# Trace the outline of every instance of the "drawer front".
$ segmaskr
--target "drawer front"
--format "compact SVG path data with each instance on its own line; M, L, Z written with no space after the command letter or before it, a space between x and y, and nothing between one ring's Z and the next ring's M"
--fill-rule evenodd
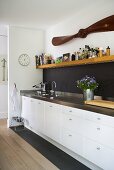
M35 99L36 103L39 105L43 105L45 102L41 100Z
M85 116L84 114L85 118L85 119L96 122L97 123L108 126L113 127L114 127L114 117L100 114L98 113L87 111L85 111Z
M76 133L75 133L64 128L62 129L61 140L61 144L74 152L81 155L83 154L82 150L83 152L83 138L80 134Z
M99 141L100 140L101 132L103 129L102 130L101 125L91 121L87 120L85 120L83 126L83 130L84 128L83 134L84 136L89 138L93 140Z
M84 118L84 112L86 111L79 109L66 106L63 106L63 108L62 112L66 114L71 114L75 116L80 118Z
M84 147L83 153L84 157L90 161L97 165L105 170L113 170L114 168L114 150L109 148L104 145L102 145L94 141L90 140L86 138L85 137L84 144L83 149Z
M103 126L102 124L101 128L100 141L100 143L104 144L113 149L114 149L114 128L106 126Z
M81 134L83 134L84 129L83 124L84 124L84 120L79 117L76 116L72 114L67 114L69 113L65 114L67 113L62 113L62 123L61 121L62 127L63 127L72 131L77 132Z
M96 141L100 142L100 143L108 146L109 147L114 148L114 128L107 126L102 125L98 123L93 122L88 120L85 120L84 125L84 134L83 134L84 136Z
M114 128L114 117L109 116L105 115L101 115L101 123L104 125L109 126Z
M49 102L45 102L45 107L45 111L48 111L46 109L50 110L50 109L54 108L52 109L58 109L59 111L59 108L61 112L61 108L62 106L61 105Z

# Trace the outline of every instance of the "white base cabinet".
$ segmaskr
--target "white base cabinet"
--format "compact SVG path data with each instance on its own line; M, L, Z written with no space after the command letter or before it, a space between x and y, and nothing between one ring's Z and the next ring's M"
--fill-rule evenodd
M31 100L32 99L24 96L22 96L22 116L25 120L25 124L29 126L31 126L31 101L30 103Z
M105 170L114 170L114 150L101 144L86 138L85 137L83 151L83 156L90 161L94 163L100 167Z
M31 125L34 130L40 132L40 133L44 133L44 102L40 100L34 99L32 101L32 106L33 104L32 109L32 125Z
M34 130L39 132L44 133L44 101L39 100L30 98L28 97L22 96L22 116L25 120L25 125L29 126L29 127L34 129Z
M45 126L45 135L60 143L60 139L61 123L61 114L62 110L61 107L63 106L56 104L54 104L49 102L45 102L45 124L44 122Z
M84 154L83 153L83 136L73 131L63 128L62 127L61 140L61 144L74 152L80 155Z
M104 115L92 112L79 109L52 103L23 96L22 99L22 115L25 119L25 125L29 126L34 131L39 132L43 134L61 144L67 148L80 155L105 170L114 170L114 117Z

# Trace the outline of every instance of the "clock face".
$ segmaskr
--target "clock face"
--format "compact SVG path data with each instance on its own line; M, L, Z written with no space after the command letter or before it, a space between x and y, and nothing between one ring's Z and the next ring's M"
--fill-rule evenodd
M21 54L19 57L18 62L19 60L19 62L22 66L26 66L29 65L30 61L30 59L28 55L26 54Z

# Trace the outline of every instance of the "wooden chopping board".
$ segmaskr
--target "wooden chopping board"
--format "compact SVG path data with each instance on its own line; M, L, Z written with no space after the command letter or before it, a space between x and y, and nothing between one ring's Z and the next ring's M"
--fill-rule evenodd
M109 108L114 109L114 102L110 101L102 100L92 100L88 101L85 101L85 104L94 105L96 106Z

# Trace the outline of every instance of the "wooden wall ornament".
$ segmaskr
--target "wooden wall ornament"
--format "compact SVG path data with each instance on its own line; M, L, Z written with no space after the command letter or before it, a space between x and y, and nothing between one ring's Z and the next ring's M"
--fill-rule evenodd
M112 15L99 21L94 24L93 24L90 26L84 29L80 29L79 32L73 35L66 36L54 37L53 36L52 43L54 46L58 46L70 41L71 40L75 38L86 38L88 34L100 32L103 32L114 31L114 15Z

